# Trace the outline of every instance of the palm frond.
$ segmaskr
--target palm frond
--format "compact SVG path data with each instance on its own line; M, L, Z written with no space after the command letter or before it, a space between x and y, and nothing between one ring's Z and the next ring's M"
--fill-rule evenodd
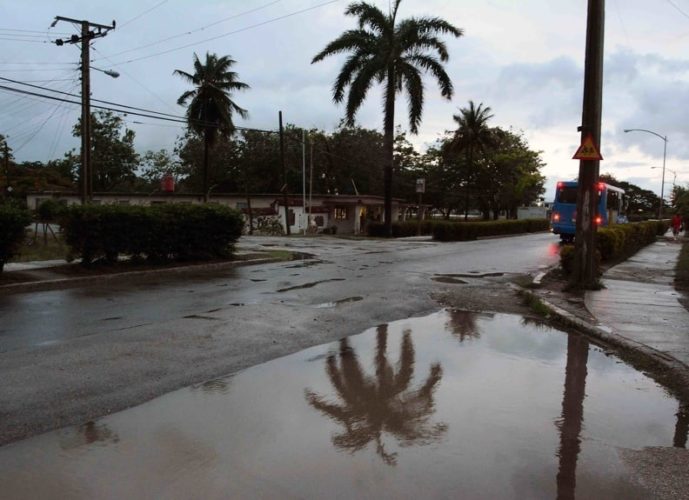
M378 38L372 33L363 30L348 30L339 37L331 42L320 52L312 59L311 64L318 62L329 56L335 55L342 52L349 51L354 51L373 52L378 44Z
M344 99L345 89L351 82L357 70L363 65L367 64L366 55L357 52L348 58L337 77L333 86L333 99L336 103L340 103Z
M369 63L358 70L350 86L346 108L346 119L349 126L353 126L356 112L361 106L366 97L368 91L372 85L376 76L380 69L374 64Z
M407 91L408 109L408 114L410 130L414 134L418 133L418 128L421 122L424 100L424 85L419 70L415 67L409 64L402 64L399 70L404 76L404 83Z
M359 28L362 29L367 26L373 30L383 34L389 34L393 26L391 19L386 16L377 6L364 2L357 2L349 5L345 11L345 15L358 16L358 20Z
M432 57L422 54L415 54L408 57L407 60L409 63L413 63L426 71L431 73L436 79L441 90L441 95L447 99L451 99L454 92L453 85L450 78L445 71L442 65L439 61Z
M193 98L196 94L196 90L190 90L185 92L178 98L177 103L179 105L185 105L187 101L189 98Z

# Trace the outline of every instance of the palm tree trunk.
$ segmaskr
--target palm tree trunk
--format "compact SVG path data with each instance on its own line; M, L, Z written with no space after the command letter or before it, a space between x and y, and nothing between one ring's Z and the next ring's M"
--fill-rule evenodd
M388 66L387 85L385 99L384 138L385 163L384 168L384 232L387 237L392 237L392 178L394 158L394 126L395 104L395 71L394 66Z
M207 127L204 132L204 146L203 169L203 181L202 185L203 195L203 199L204 203L208 203L208 155L210 139L210 131Z

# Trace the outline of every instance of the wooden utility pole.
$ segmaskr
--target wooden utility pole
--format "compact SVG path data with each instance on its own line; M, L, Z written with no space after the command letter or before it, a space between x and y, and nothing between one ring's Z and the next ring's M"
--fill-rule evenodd
M93 175L91 157L91 125L90 102L90 46L91 40L106 36L109 31L115 28L116 24L114 20L111 26L102 25L84 20L80 20L57 16L51 26L55 26L60 20L81 26L80 36L74 35L68 38L55 40L55 45L62 46L66 43L71 44L81 43L81 98L82 102L81 125L81 160L79 186L80 196L82 205L90 201L93 193Z
M588 289L595 287L598 279L597 261L595 257L596 249L596 230L595 221L597 202L597 187L599 171L599 160L580 160L578 184L575 247L575 260L571 283L574 287ZM603 71L605 0L588 0L588 7L582 124L580 128L582 144L590 134L595 144L600 149L601 127Z
M9 158L9 149L6 137L3 142L4 142L4 165L7 185L3 190L3 197L10 193L10 181Z
M289 236L291 234L289 220L289 212L287 190L287 185L286 168L284 146L284 136L283 127L282 112L279 110L279 125L280 147L280 153L282 169L282 176L283 184L282 188L283 196L284 210L286 234Z

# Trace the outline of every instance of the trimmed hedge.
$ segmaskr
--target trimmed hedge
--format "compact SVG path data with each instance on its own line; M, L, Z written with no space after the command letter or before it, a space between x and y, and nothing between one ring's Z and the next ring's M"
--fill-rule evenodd
M231 256L234 242L240 237L244 219L239 211L217 204L195 205L166 204L149 207L105 205L99 206L90 205L68 207L61 217L63 232L72 257L81 259L83 265L101 259L114 264L120 255L126 255L162 261L171 259L178 260L203 259Z
M416 236L419 232L419 225L418 221L404 221L402 222L394 222L392 225L392 236L396 238L401 237L405 237ZM366 227L367 235L373 237L386 237L384 224L377 222L369 222ZM425 220L421 222L421 235L431 235L433 226L438 221Z
M547 219L525 219L521 220L505 220L478 222L464 222L460 223L446 222L442 222L436 223L433 227L433 239L440 241L469 241L482 237L508 235L537 232L549 230L550 224Z
M425 220L421 222L421 235L433 235L434 240L443 241L465 241L474 240L481 237L528 233L549 230L550 225L548 219L526 219L522 220L507 220L472 222ZM393 222L392 227L392 237L406 237L419 235L418 221L405 221L403 222ZM384 223L368 223L367 228L367 235L375 237L385 237Z
M598 229L597 242L597 247L601 253L601 257L603 261L608 261L628 257L635 253L640 249L655 241L657 236L662 236L667 230L669 225L667 221L648 221L643 222L624 224L620 224Z
M627 224L619 224L607 227L599 228L597 232L597 258L599 262L605 262L628 258L642 248L656 241L657 236L663 236L669 227L668 221L647 221ZM560 251L560 265L565 273L569 274L573 271L574 259L574 245L564 245Z
M25 229L31 222L31 216L28 210L9 204L0 204L0 272L2 272L5 263L15 255L24 238L25 233Z

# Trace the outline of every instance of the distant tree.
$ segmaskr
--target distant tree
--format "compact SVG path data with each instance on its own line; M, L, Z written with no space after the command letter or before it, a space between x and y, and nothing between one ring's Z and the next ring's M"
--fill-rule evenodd
M611 173L606 173L599 176L599 180L621 188L625 190L625 198L627 201L627 213L631 216L639 216L652 217L657 213L660 197L651 191L640 187L634 184L616 179Z
M477 107L470 99L468 108L460 108L460 113L452 116L458 126L452 139L446 147L447 161L455 160L455 163L464 167L464 216L467 221L470 202L470 186L475 183L479 163L485 159L483 154L488 146L494 141L495 137L488 126L488 122L493 116L490 107L484 107L481 102ZM459 156L464 160L461 162L456 161Z
M125 127L122 119L111 111L101 110L91 115L91 163L93 171L93 191L109 191L115 189L129 189L136 178L135 171L138 164L138 155L135 150L134 145L135 132ZM81 137L81 118L75 125L72 132L75 137Z
M447 136L439 140L427 150L420 160L421 170L426 181L426 190L423 199L426 203L430 203L434 209L440 211L445 219L449 219L452 212L461 212L464 201L464 194L468 188L466 173L467 169L464 159L458 156L448 156L445 152L451 139Z
M686 231L687 224L689 224L689 187L675 186L673 200L673 208L683 217Z
M177 171L182 182L181 187L188 191L203 192L206 199L211 192L236 192L240 191L238 172L239 152L239 143L231 136L219 135L215 140L213 146L213 155L208 157L204 138L189 129L183 136L178 137L174 151L179 160Z
M443 96L449 100L453 94L452 82L441 64L449 59L445 43L437 35L446 33L459 38L464 33L445 20L435 17L410 18L398 21L397 14L401 0L396 0L388 16L376 6L365 2L351 3L344 13L358 18L358 28L346 31L327 46L313 58L312 64L330 56L346 52L351 54L342 67L333 87L333 98L338 104L345 99L345 89L349 88L346 109L347 125L353 125L356 112L361 107L371 86L375 83L382 83L384 87L384 149L385 153L384 174L385 220L386 232L391 235L392 180L394 163L395 95L406 89L409 105L409 120L411 133L417 133L421 120L424 98L424 90L421 73L429 71L438 82Z
M207 199L209 186L208 181L208 149L214 145L218 134L225 137L231 136L236 131L232 116L236 114L245 119L248 117L248 112L236 104L232 99L232 92L249 89L249 85L238 80L238 73L229 70L236 62L228 56L219 57L215 54L207 53L203 64L194 53L194 74L177 69L174 73L193 85L195 89L184 92L178 99L177 104L182 105L188 105L186 113L189 129L203 138L203 179L202 186L204 199Z
M497 127L491 130L492 138L484 152L485 159L479 166L474 187L484 219L489 219L492 211L493 218L497 219L501 211L505 211L508 218L517 218L517 207L532 204L544 191L545 177L539 172L544 165L539 152L530 149L522 135Z
M179 160L176 156L165 149L157 151L147 151L141 158L139 169L140 178L145 181L147 188L152 189L157 188L164 175L170 173L175 179L177 183L188 176L188 172L184 169Z

